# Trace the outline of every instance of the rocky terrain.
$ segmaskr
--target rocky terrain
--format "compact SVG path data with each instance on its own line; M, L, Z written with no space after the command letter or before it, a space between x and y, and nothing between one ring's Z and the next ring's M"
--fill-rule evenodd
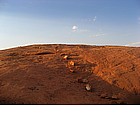
M140 47L109 46L100 46L78 45L69 45L55 44L47 45L33 45L21 47L14 48L0 51L0 104L140 104Z

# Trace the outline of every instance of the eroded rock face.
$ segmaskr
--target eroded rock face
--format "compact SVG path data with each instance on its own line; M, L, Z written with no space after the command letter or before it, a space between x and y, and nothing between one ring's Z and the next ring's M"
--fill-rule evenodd
M82 45L65 45L57 44L55 45L33 45L4 50L0 50L0 103L3 104L140 104L140 48L107 46L103 46L99 47ZM87 95L87 90L84 90L89 83L91 85L88 87L94 87L94 91ZM68 56L66 59L63 57Z

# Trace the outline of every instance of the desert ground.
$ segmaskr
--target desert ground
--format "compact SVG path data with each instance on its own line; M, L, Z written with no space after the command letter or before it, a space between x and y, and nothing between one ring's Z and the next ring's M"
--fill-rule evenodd
M13 48L12 49L0 50L0 104L81 104L140 104L140 47L109 46L101 46L79 45L51 44L44 44L40 45L32 45Z

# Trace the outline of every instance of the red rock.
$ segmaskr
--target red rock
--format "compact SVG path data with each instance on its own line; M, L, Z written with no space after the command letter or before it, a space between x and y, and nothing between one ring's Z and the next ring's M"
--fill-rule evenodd
M46 45L32 45L23 47L11 48L13 49L0 50L0 103L3 104L70 104L109 104L114 101L118 104L120 103L131 104L136 104L140 103L140 79L140 47L107 46L103 47L82 45ZM86 90L91 88L83 87L90 83L89 87L93 84L95 89L96 94L92 94ZM62 61L64 56L71 56L71 59L68 58L66 61ZM56 46L59 46L59 53L54 53ZM76 81L77 77L82 77L81 80ZM84 96L89 93L92 96ZM72 54L77 54L74 56L70 55ZM34 89L29 87L37 87ZM88 77L89 81L85 78ZM76 69L76 73L74 72Z

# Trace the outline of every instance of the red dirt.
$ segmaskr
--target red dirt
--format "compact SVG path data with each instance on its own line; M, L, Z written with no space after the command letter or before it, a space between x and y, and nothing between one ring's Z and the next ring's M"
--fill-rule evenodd
M19 47L0 51L0 104L140 104L140 47L102 46L73 45L32 45L23 47ZM88 83L91 87L91 90L87 91L85 88ZM69 56L64 59L65 55ZM85 83L81 82L85 80Z

